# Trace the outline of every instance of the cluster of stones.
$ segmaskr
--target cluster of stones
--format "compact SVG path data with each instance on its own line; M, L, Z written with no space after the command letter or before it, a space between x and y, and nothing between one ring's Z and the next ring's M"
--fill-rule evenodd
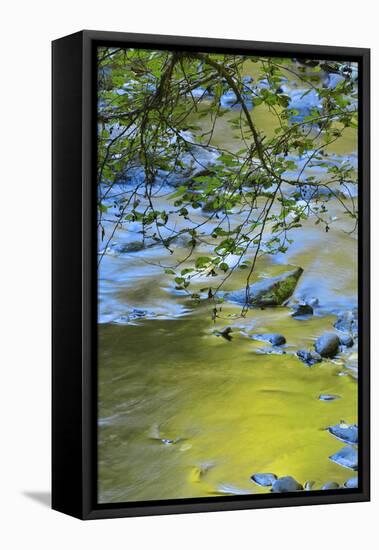
M358 453L356 447L358 443L358 426L341 423L334 426L328 427L328 432L333 436L347 444L329 458L337 464L346 468L356 471L358 468ZM271 492L276 493L288 493L313 489L315 484L313 481L306 481L303 485L291 476L278 477L273 473L255 473L251 476L251 480L259 486L270 488ZM355 476L346 480L342 487L337 482L333 481L326 482L321 488L322 490L345 489L354 489L358 487L358 477Z

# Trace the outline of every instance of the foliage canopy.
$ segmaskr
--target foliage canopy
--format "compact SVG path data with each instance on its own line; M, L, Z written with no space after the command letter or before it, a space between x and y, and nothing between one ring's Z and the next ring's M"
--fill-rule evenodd
M357 228L356 195L350 191L357 183L356 168L348 159L338 163L329 152L330 146L342 138L347 129L358 127L356 68L350 63L297 60L226 54L111 48L100 48L98 52L98 226L104 248L99 254L100 262L119 225L140 223L143 238L159 243L171 252L174 242L184 243L185 256L161 267L174 278L177 289L185 291L196 301L204 297L214 300L216 316L224 283L236 269L246 269L246 301L243 312L247 309L250 285L258 257L263 254L285 253L291 242L291 230L299 227L309 217L329 232L334 222L328 211L328 201L333 198L339 201L352 221L352 232ZM223 116L234 133L234 143L227 145L215 141L215 128ZM265 130L255 121L254 110L263 108L270 118L270 131ZM199 275L209 277L209 284L199 293L190 288ZM195 250L202 243L211 244L212 254L198 255ZM169 195L171 207L162 209L160 198ZM313 166L323 170L322 178L308 173ZM121 192L114 187L121 182L133 182ZM106 222L110 222L112 229L105 232ZM231 264L230 257L238 259Z

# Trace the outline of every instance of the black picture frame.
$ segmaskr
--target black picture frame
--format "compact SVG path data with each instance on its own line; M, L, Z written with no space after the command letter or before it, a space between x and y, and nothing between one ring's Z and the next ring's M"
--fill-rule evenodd
M217 39L134 34L85 30L52 42L52 66L53 122L52 127L53 235L52 388L52 508L81 519L114 518L119 517L323 504L366 501L370 498L370 215L370 50L359 48L273 43ZM96 315L97 285L96 256L96 183L93 177L96 159L96 77L95 52L98 45L228 52L328 59L347 59L359 62L359 187L359 358L359 487L355 489L316 491L279 495L232 496L120 504L97 504L96 493L97 468L96 419L97 410Z

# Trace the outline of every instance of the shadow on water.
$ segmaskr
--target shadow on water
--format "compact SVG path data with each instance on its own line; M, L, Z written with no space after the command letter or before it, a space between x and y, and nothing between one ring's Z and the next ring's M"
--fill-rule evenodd
M21 494L26 497L46 507L51 507L51 493L47 491L25 491Z

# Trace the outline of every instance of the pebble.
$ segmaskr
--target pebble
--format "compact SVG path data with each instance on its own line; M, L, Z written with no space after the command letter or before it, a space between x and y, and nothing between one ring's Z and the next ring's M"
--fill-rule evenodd
M291 476L284 476L274 481L272 488L272 492L277 493L295 492L303 489L302 485L298 482Z
M354 424L355 425L350 425L342 423L336 425L328 427L328 431L335 437L340 440L346 443L353 444L358 444L358 426Z
M335 482L329 482L325 484L324 484L322 488L322 490L329 490L336 489L340 488L339 484Z
M271 486L277 480L277 476L275 474L269 473L258 473L252 475L251 478L252 481L261 486Z
M334 333L325 333L318 338L315 344L315 350L323 357L334 357L338 353L339 349L340 341L338 336Z

